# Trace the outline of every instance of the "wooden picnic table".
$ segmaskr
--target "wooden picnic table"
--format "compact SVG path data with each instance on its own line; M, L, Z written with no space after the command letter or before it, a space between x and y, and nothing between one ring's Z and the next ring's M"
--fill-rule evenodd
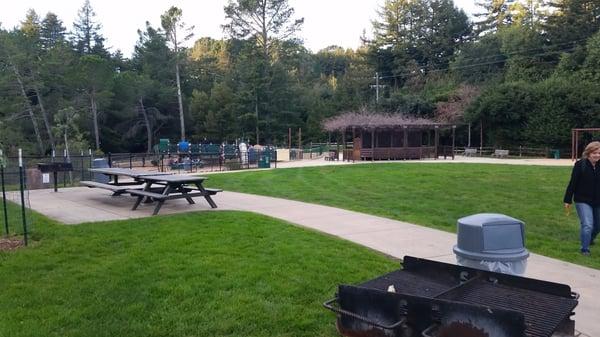
M223 190L218 189L206 188L201 184L208 178L201 176L180 175L176 174L174 175L148 175L140 176L138 179L145 182L144 188L140 190L138 189L129 189L124 192L137 196L137 199L132 209L135 210L141 203L144 199L149 200L153 200L157 202L154 210L153 215L157 215L166 200L180 199L185 198L190 205L195 203L192 198L200 196L204 197L212 208L218 208L211 196ZM160 185L160 193L156 192L152 185Z

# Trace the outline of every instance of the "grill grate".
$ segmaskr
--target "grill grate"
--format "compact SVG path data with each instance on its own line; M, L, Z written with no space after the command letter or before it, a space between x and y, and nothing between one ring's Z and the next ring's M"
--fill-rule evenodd
M427 297L431 298L453 286L457 283L449 281L445 282L437 279L425 278L421 275L417 273L404 270L398 270L390 273L364 283L359 286L367 288L383 290L387 290L390 285L394 285L397 292L409 295Z
M537 292L529 290L510 287L500 284L496 284L483 280L476 280L475 282L471 282L466 286L458 288L444 295L440 298L472 304L483 305L518 311L524 313L526 328L525 332L527 336L536 337L550 337L563 321L568 318L577 304L577 300Z
M550 337L558 331L563 329L572 335L569 331L574 329L574 323L569 319L578 303L573 296L570 287L566 285L480 270L406 256L404 260L403 269L394 271L363 283L358 286L365 289L374 289L387 292L389 286L393 285L397 294L418 297L430 302L429 307L433 308L433 304L437 299L457 304L450 310L456 312L456 308L463 304L482 308L486 307L506 310L515 314L521 315L521 332L527 337ZM381 299L372 303L367 300L356 300L368 306L365 315L385 309L377 307L377 302L382 303ZM432 317L445 314L434 310L430 313L433 320L442 320L443 317ZM340 303L346 302L340 295ZM421 315L412 313L413 318ZM427 306L422 301L420 306ZM412 315L409 309L408 316ZM426 310L421 314L426 314Z

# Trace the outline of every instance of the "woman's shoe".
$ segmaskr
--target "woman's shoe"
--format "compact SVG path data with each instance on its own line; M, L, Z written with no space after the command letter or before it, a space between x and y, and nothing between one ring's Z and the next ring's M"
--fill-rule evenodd
M588 250L582 250L581 253L583 256L590 256L591 254L592 253Z

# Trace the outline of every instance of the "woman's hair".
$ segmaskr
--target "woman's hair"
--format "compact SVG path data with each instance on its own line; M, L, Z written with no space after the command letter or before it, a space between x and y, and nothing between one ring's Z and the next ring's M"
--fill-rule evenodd
M598 150L600 150L600 141L592 141L594 142L590 142L585 148L582 154L582 158L588 158L589 154Z

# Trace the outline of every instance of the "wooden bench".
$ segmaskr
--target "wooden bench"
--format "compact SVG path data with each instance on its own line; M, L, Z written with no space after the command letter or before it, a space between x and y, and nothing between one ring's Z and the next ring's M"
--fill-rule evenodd
M468 157L472 156L476 156L477 154L477 149L475 148L465 148L464 152L464 156L468 156Z
M495 157L501 158L503 157L507 157L509 154L509 150L496 149L492 155L490 156Z
M126 193L127 190L137 186L141 188L143 186L138 183L136 181L134 186L134 184L116 185L103 183L92 181L80 181L80 185L86 186L90 188L100 188L112 191L114 194L112 195L119 195L125 193Z

